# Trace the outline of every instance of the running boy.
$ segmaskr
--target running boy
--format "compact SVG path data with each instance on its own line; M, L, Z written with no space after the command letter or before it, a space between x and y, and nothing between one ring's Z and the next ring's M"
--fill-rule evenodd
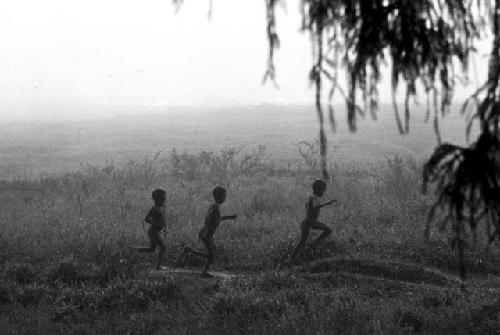
M137 252L141 252L154 253L157 246L159 250L156 267L157 271L160 267L160 264L162 259L165 252L165 246L160 236L160 232L165 228L166 224L165 210L166 192L162 189L155 189L152 193L152 198L154 202L154 206L150 210L144 220L146 223L150 224L150 228L148 230L148 234L150 242L150 247L144 247L136 248Z
M189 251L198 256L206 258L206 261L202 273L202 277L212 277L208 272L210 265L213 263L215 255L215 245L213 237L214 234L221 221L230 220L235 220L238 215L221 216L220 211L220 205L222 205L226 199L226 189L218 186L213 191L214 202L209 207L205 219L204 225L198 235L208 253L204 253L189 249Z
M309 198L305 205L306 209L306 218L300 223L301 234L299 242L296 245L290 257L289 261L293 261L298 253L305 245L311 229L319 230L323 231L320 235L311 245L313 248L320 242L331 234L332 232L331 228L320 222L318 220L320 212L320 208L331 204L337 200L332 200L320 205L320 199L326 190L327 186L325 182L321 180L317 180L312 184L313 194Z

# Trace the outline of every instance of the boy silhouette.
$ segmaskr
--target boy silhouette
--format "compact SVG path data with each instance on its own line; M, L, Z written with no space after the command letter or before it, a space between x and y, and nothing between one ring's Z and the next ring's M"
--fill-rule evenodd
M214 202L209 207L205 218L204 225L199 232L198 236L206 249L207 253L200 252L193 250L190 248L186 248L186 251L190 252L200 257L207 258L201 274L204 277L211 277L212 275L208 273L209 267L213 263L215 256L215 245L213 236L221 221L230 220L235 220L238 215L221 216L220 211L220 205L222 205L226 199L227 190L222 187L218 186L213 191Z
M154 253L158 246L159 250L156 267L157 271L160 267L162 259L165 252L165 246L160 236L160 232L164 229L166 225L165 206L166 196L166 192L162 189L155 189L152 193L152 198L154 202L154 206L150 210L146 216L144 220L146 223L150 224L150 228L148 230L148 235L150 242L150 247L140 247L136 249L138 253L139 252Z
M330 235L333 231L329 227L318 220L320 212L320 208L331 204L337 200L332 200L322 204L320 204L320 199L326 190L327 186L325 182L321 180L317 180L312 184L313 194L308 199L305 205L306 209L306 218L301 222L300 226L301 234L300 239L294 248L290 257L289 262L293 261L298 253L305 245L310 233L311 229L319 230L323 231L320 235L311 245L313 249L316 245Z

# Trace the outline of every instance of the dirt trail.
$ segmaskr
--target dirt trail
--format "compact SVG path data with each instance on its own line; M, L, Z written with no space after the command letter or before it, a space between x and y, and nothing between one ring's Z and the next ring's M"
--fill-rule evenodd
M340 258L328 258L319 260L306 264L300 265L295 268L295 272L306 274L335 273L345 272L367 278L389 279L395 281L419 284L422 285L434 285L447 287L458 286L463 282L457 277L451 274L419 264L389 260L377 260L361 258Z
M154 274L190 274L201 277L199 268L193 269L195 268L186 268L166 267L162 266L159 271L153 270ZM218 271L210 271L209 273L214 277L223 279L224 280L230 280L243 275L242 273L234 273Z
M361 280L377 280L399 282L403 284L422 285L428 285L446 287L456 287L462 284L459 278L451 274L427 267L420 264L392 261L377 261L365 259L353 258L342 258L327 258L299 265L289 268L282 268L280 272L293 274L311 278L319 278L323 275L353 276ZM191 275L197 277L201 277L200 272L200 268L180 267L161 267L161 270L151 270L148 274L153 276L174 275ZM242 277L252 277L258 275L260 272L244 271L220 271L214 270L209 272L213 277L225 281L230 281Z

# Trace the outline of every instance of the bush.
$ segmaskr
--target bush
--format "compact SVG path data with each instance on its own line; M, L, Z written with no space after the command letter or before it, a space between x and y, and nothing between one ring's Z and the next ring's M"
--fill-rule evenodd
M145 311L148 307L150 303L150 298L147 293L136 287L120 283L105 290L101 297L98 299L97 305L100 310L111 310L134 311L136 312Z
M56 266L51 269L47 277L48 282L52 285L56 285L60 283L69 284L75 284L81 282L85 279L79 268L74 264L70 262L61 262Z
M179 154L175 148L171 151L169 162L169 171L172 176L188 181L192 181L202 179L207 180L214 184L229 186L234 178L241 175L252 175L259 172L268 170L271 165L264 163L265 155L265 146L260 145L247 154L242 154L242 147L223 147L219 152L207 151L202 151L197 154L192 154L185 152Z
M6 282L4 281L0 281L0 311L3 306L6 306L12 303L14 299L13 297L14 287Z
M137 267L137 260L134 258L123 258L123 255L119 254L111 253L113 254L104 255L103 259L99 262L97 267L93 269L92 274L95 281L101 285L106 285L110 282L116 279L123 280L131 279L135 278Z
M232 334L237 333L247 333L250 329L254 329L259 326L263 327L271 321L276 320L284 313L286 306L280 301L272 299L227 295L229 296L219 296L211 312L214 328L214 333Z
M22 288L17 290L15 298L16 302L20 303L23 306L27 308L38 306L44 298L50 302L54 299L55 293L54 291L42 286L36 285L32 285L30 286L26 286Z
M15 281L16 283L24 285L25 284L33 283L37 278L36 270L31 265L27 264L19 264L9 271L7 273L7 278L8 278Z
M395 314L396 319L396 323L402 328L414 332L418 332L424 325L424 319L422 316L411 310L400 310Z
M301 141L297 144L297 148L300 155L302 159L302 162L305 166L307 171L314 172L318 171L320 163L321 156L320 155L320 143L318 139L314 142Z
M137 312L144 311L154 302L165 304L178 297L180 293L176 285L165 280L159 282L151 281L141 281L126 283L117 283L105 289L97 302L98 308L102 310L120 310Z
M397 196L406 198L416 193L420 192L420 180L421 170L413 157L408 157L405 159L401 156L397 154L391 157L386 157L386 163L388 168L382 176L383 188L386 194L392 194Z

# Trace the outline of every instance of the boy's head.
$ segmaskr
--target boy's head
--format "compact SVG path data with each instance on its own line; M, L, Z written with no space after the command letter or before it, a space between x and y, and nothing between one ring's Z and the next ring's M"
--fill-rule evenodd
M325 192L327 187L326 183L322 180L317 180L312 184L313 192L314 194L321 197L324 193Z
M166 197L166 192L162 189L155 189L152 193L152 199L154 200L155 204L162 205L165 203Z
M215 187L212 193L213 193L213 196L216 203L221 204L225 201L226 197L226 193L227 193L225 188L218 186L216 187Z

